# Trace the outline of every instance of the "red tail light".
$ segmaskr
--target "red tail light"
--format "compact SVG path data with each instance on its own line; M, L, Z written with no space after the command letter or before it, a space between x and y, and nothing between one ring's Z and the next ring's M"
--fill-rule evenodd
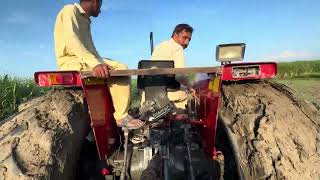
M63 72L55 71L57 72L36 72L34 75L35 82L40 86L44 87L53 86L81 86L81 78L79 73L75 71Z
M277 74L277 64L273 62L264 62L260 63L256 62L258 63L244 63L230 64L224 65L222 72L222 80L225 81L235 81L253 79L257 79L274 78Z

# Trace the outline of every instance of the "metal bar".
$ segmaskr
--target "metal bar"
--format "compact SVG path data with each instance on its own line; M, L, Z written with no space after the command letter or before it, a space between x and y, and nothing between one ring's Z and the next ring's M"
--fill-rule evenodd
M151 56L154 50L153 36L153 32L150 32L150 42L151 52Z
M188 158L189 164L190 178L191 180L195 180L193 167L192 164L192 159L190 149L189 142L186 143L187 148ZM185 132L187 132L186 129Z
M221 73L221 67L195 67L191 68L165 68L145 69L139 69L119 70L110 70L110 76L122 76L141 75L165 75L176 74L195 73ZM91 72L89 71L83 71L82 73L81 71L82 77L83 78L89 77L93 76Z
M121 129L124 131L125 142L124 147L124 159L123 166L121 172L120 180L125 180L125 179L127 172L127 154L128 144L128 140L129 130L125 127Z

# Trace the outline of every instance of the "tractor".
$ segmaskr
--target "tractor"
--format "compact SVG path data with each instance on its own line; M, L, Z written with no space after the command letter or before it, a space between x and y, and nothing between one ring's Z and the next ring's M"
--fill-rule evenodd
M228 135L222 137L217 134L224 129L218 123L218 114L221 95L220 90L223 82L246 81L252 81L275 77L277 73L277 64L273 62L234 63L234 61L243 61L245 50L245 43L238 43L234 44L224 44L216 46L216 59L222 66L209 67L175 68L173 61L167 60L161 61L141 60L138 65L138 69L120 70L110 70L110 76L137 76L137 86L139 90L144 91L145 101L138 107L130 109L129 114L146 122L141 129L131 130L117 127L113 115L114 111L111 96L107 88L106 79L93 77L89 72L67 71L43 71L34 73L35 82L41 87L54 87L82 89L86 102L87 109L90 116L91 133L94 138L92 142L98 156L98 161L84 162L77 173L82 174L80 178L100 177L107 179L163 179L167 180L180 179L224 179L226 173L231 173L225 170L229 160L234 162L232 178L237 179L244 179L240 168L238 155L232 144L228 142ZM195 74L193 86L194 92L188 92L187 104L182 114L177 113L175 105L167 97L168 92L180 89L180 85L175 79L175 74ZM86 163L91 163L99 171L86 172ZM227 151L221 147L226 144L231 150Z

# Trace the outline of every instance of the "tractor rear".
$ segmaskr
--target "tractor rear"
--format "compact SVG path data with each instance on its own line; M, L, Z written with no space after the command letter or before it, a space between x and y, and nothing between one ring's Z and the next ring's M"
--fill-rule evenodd
M238 157L235 150L226 152L216 147L221 147L217 142L228 141L228 138L217 140L218 116L222 82L247 81L252 81L275 77L277 73L277 63L231 63L232 61L244 59L245 44L227 44L217 46L216 59L221 62L221 67L175 68L172 61L140 61L138 70L119 70L110 72L110 76L138 76L138 89L145 92L145 102L130 111L131 115L143 120L147 123L143 128L136 130L130 130L117 127L113 115L114 111L111 96L108 90L105 79L95 78L87 72L67 71L35 72L35 81L40 86L49 87L78 88L82 89L85 96L87 108L90 116L90 123L99 160L95 165L102 176L108 179L118 178L125 179L222 179L224 175L225 156L231 157L236 165L233 171L235 178L243 179ZM187 105L183 112L178 112L174 104L167 97L168 92L180 89L180 84L175 81L175 74L195 73L194 92L188 92ZM231 149L235 147L230 145Z

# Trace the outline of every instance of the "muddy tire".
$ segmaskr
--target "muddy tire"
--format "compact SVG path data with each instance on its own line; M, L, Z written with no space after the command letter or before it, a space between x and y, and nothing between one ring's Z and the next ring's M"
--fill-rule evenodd
M0 125L0 180L35 179L73 179L76 175L76 170L82 143L89 129L88 115L85 107L83 104L83 97L81 91L65 90L55 90L45 95L35 99L21 105L18 113L3 121Z
M234 149L234 155L238 160L238 165L244 178L249 180L264 179L320 179L320 112L314 107L306 102L297 100L293 95L289 88L280 84L268 82L251 82L247 83L239 84L232 83L223 85L222 90L222 98L219 116L225 126Z

